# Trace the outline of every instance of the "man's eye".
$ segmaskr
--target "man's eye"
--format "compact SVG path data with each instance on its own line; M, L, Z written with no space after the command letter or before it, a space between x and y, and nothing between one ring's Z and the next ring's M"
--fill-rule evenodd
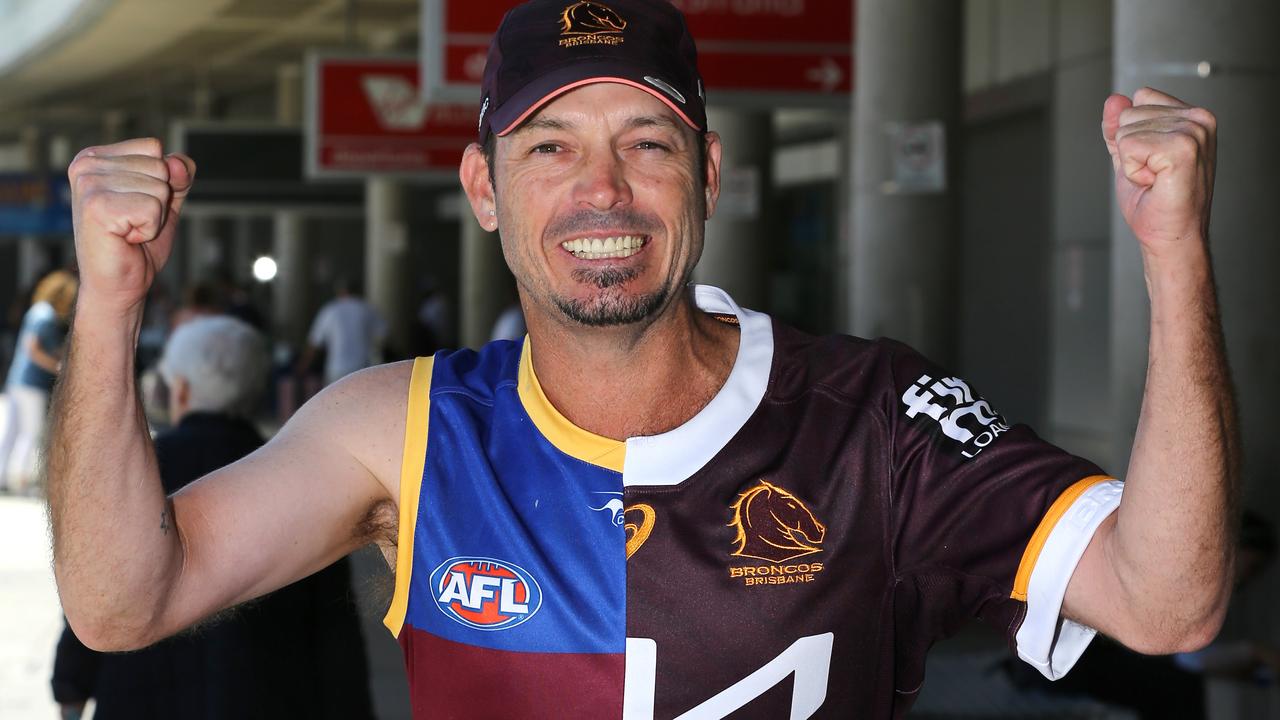
M543 143L533 147L530 152L533 154L553 154L558 152L562 149L558 144L552 143Z
M660 150L665 151L670 149L667 146L655 141L645 140L636 144L636 149L647 150Z

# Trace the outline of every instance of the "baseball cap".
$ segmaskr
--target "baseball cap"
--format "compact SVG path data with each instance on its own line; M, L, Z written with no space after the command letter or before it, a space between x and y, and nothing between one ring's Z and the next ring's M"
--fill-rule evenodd
M669 106L686 123L699 132L706 129L705 98L697 67L696 48L682 15L668 0L533 0L511 9L504 17L490 44L482 85L478 140L482 145L491 133L501 136L512 131L547 102L579 86L597 82L619 82L648 92Z

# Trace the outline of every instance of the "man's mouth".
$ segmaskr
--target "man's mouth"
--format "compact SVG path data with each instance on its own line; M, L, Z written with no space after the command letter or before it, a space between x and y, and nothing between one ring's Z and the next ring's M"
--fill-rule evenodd
M593 260L630 257L640 251L647 241L647 237L643 235L624 235L604 238L581 238L569 240L561 243L561 247L580 259Z

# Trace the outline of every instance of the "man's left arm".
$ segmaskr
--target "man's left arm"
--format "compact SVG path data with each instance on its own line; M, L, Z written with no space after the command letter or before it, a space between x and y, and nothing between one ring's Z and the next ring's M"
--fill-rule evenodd
M1114 164L1118 205L1140 244L1151 309L1149 360L1141 412L1119 507L1096 531L1070 580L1062 607L1063 616L1094 628L1139 651L1156 654L1198 649L1212 640L1220 628L1231 591L1240 443L1207 240L1214 171L1216 121L1211 113L1145 87L1132 98L1113 94L1104 105L1103 134Z

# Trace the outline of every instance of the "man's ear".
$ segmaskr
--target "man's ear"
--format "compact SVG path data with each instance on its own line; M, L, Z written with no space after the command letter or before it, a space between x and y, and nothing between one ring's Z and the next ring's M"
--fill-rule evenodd
M167 383L169 395L169 410L174 422L190 410L191 392L190 384L185 377L179 376L170 377L171 382Z
M706 219L710 219L713 215L717 204L720 191L720 171L722 155L722 147L720 137L717 132L709 131L705 135L704 140L706 148L705 179L706 205Z
M462 186L477 221L484 230L491 232L497 230L496 203L493 185L490 181L488 164L481 146L472 142L466 149L459 168L459 175Z

